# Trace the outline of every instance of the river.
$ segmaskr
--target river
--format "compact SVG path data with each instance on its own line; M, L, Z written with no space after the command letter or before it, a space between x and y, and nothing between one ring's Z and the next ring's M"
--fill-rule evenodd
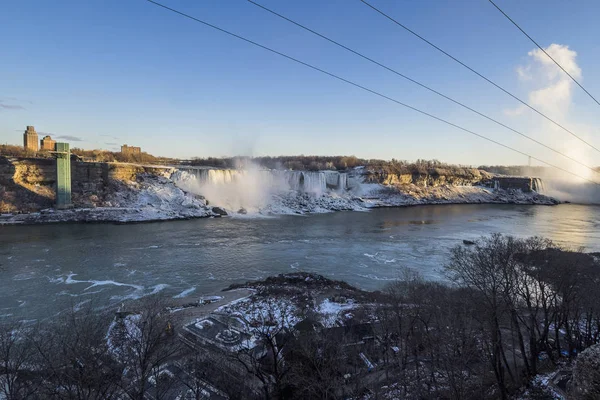
M234 282L263 278L273 274L301 271L316 272L335 279L344 280L365 289L377 289L400 276L404 267L415 269L428 279L443 279L442 268L451 248L466 239L472 240L496 232L522 237L537 235L546 237L573 248L584 247L586 251L600 251L600 207L579 205L538 206L491 205L432 205L415 207L378 209L367 212L343 212L305 216L284 216L268 218L222 218L126 225L94 224L0 226L0 318L38 319L52 316L69 306L79 307L91 301L98 307L105 307L153 293L174 297L212 293Z

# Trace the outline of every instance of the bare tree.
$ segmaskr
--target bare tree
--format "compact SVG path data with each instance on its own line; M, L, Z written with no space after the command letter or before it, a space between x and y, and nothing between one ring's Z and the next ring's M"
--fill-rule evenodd
M506 354L506 344L503 334L502 324L507 320L511 320L511 305L507 301L514 289L510 271L514 269L514 254L523 251L523 243L511 237L495 234L480 240L472 249L462 246L458 246L452 249L450 261L445 268L448 276L451 280L471 289L478 294L478 300L483 302L487 319L485 328L488 334L482 337L489 338L488 348L490 357L490 363L495 375L502 399L508 399L508 383L506 377L508 375L512 384L516 384L515 377L516 371L512 370Z
M26 328L22 323L9 321L0 325L0 393L8 400L13 400L24 399L32 396L36 393L38 386L38 381L34 375L33 366L35 355L34 349L30 342L30 336L32 333L32 328Z
M582 352L577 358L575 363L573 376L575 397L582 400L591 400L600 398L600 345L594 345Z
M113 360L105 340L107 327L110 320L110 315L99 313L93 308L92 302L82 309L72 308L65 312L52 322L44 326L40 326L32 337L30 342L36 353L35 363L38 373L42 375L44 383L40 390L47 398L75 399L82 400L104 399L115 395L118 391L118 385L120 378L120 368Z
M334 335L324 332L305 334L296 340L288 356L290 363L289 383L294 389L294 398L303 399L339 399L344 398L346 382L345 375L349 372L344 369L347 356L343 343Z
M260 395L256 396L251 387L246 384L244 376L233 372L238 365L237 361L232 365L233 360L227 355L218 349L210 347L206 347L201 350L191 350L190 355L180 362L180 366L185 375L179 375L177 376L181 383L187 388L191 398L198 400L206 398L207 391L211 391L224 394L222 396L233 400L240 399L252 399L261 397Z
M253 321L256 327L249 327L246 333L255 338L259 346L255 347L249 346L242 346L236 354L236 360L245 368L247 372L253 375L261 382L264 395L266 399L275 398L283 398L284 379L289 371L283 356L284 349L290 338L290 329L292 322L292 309L284 302L278 302L271 300L266 302L258 321Z
M131 313L122 313L113 326L110 333L112 350L116 356L117 360L124 366L125 378L122 383L122 388L129 398L136 400L142 400L151 390L154 397L161 398L161 394L166 390L164 385L160 386L157 379L161 378L162 369L167 363L175 360L182 354L183 346L175 333L175 324L173 316L166 309L166 304L159 297L155 296L144 299L138 304L133 304Z

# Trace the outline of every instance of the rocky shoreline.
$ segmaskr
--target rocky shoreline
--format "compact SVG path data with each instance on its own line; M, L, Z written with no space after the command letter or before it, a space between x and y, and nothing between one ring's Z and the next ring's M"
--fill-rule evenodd
M404 192L378 184L363 196L328 193L318 196L294 192L272 195L272 201L256 211L255 216L300 215L326 213L338 211L367 211L377 208L405 207L422 205L481 204L552 205L561 204L556 199L533 192L525 193L518 190L493 190L479 186L442 186L425 190L418 188ZM182 190L166 177L146 177L134 189L130 188L116 195L121 201L115 201L115 207L85 207L62 210L46 209L38 212L0 215L0 225L20 225L66 223L108 223L119 224L182 220L225 216L226 212L221 208L209 206L204 199ZM245 214L245 210L239 211L228 211L229 215Z

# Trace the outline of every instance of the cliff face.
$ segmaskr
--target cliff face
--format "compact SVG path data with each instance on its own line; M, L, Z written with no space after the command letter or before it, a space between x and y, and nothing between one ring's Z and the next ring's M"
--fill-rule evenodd
M470 186L479 184L489 181L492 177L492 175L483 170L475 169L462 168L455 171L451 171L439 169L424 172L408 173L391 173L383 170L369 171L365 171L364 178L365 183L376 183L390 186L413 185L424 187L436 187L445 185L460 186Z
M0 212L27 212L38 211L52 206L55 201L56 165L54 160L46 159L12 158L0 157ZM170 173L170 168L114 163L88 163L72 161L71 166L72 188L72 197L74 205L80 207L97 207L105 206L110 203L111 197L116 191L126 190L125 183L137 181L140 175L147 174L162 176Z

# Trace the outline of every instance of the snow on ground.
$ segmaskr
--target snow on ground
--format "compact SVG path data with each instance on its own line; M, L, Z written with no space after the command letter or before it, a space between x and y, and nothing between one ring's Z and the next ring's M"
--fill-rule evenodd
M273 195L270 202L259 209L259 213L263 215L280 215L303 214L326 213L336 211L369 211L360 199L347 195L341 195L335 192L330 192L320 195L309 194L292 191Z
M370 207L379 207L402 206L432 204L475 204L480 203L495 204L536 204L549 205L556 204L555 199L533 192L526 193L515 189L504 190L500 189L495 190L481 186L454 186L448 185L424 188L414 185L407 185L398 189L381 185L376 189L371 183L367 188L367 192L363 199Z
M163 176L147 175L140 175L138 182L124 182L117 191L111 194L106 203L110 206L91 208L81 208L62 210L49 209L36 213L0 216L0 225L7 224L49 223L64 222L116 222L120 223L184 219L215 216L211 208L207 206L205 201L180 189L170 179Z
M357 189L343 193L332 191L317 195L291 191L271 195L270 200L263 206L258 209L256 215L298 215L333 212L338 211L367 211L374 208L408 206L434 204L530 204L551 205L557 203L552 198L535 193L525 193L519 190L494 190L480 186L444 186L428 188L423 188L412 185L399 189L378 184L363 184ZM244 218L252 216L254 212L250 211ZM238 216L234 212L230 211L233 216Z
M421 188L410 184L406 188L398 189L377 184L364 184L357 190L344 193L330 192L320 195L314 195L295 192L290 192L272 196L272 201L260 210L260 214L307 214L349 210L350 211L367 211L373 208L407 206L435 204L532 204L549 205L556 204L555 199L532 192L527 194L519 190L494 190L480 186L444 186L429 188Z
M557 204L553 199L534 192L526 193L516 189L512 190L492 189L482 186L457 186L447 185L426 187L412 184L394 185L384 185L376 183L363 183L362 175L352 176L351 189L326 189L302 191L288 183L282 182L275 184L268 179L252 179L252 174L233 175L225 174L222 179L206 182L197 180L196 175L183 171L176 171L172 176L176 184L184 189L206 197L211 204L227 210L228 214L235 217L254 218L258 216L281 215L298 215L339 211L367 211L372 208L435 204L497 203L502 204Z
M275 301L271 298L263 298L252 296L240 299L220 307L214 312L240 317L251 326L256 326L275 325L287 327L292 327L302 320L301 312L293 302L286 298L280 298Z
M212 321L208 320L202 320L194 324L197 329L203 330L203 329L212 327L214 324Z
M329 299L325 299L317 308L316 310L321 316L323 325L326 327L331 327L335 326L340 314L354 309L357 305L351 300L346 303L342 303L334 302Z
M141 316L137 314L132 314L125 316L121 319L115 319L109 327L105 338L108 346L112 354L119 359L126 357L125 351L129 348L127 342L134 340L139 340L141 332L138 326Z
M539 374L534 377L530 384L531 388L527 390L521 395L517 396L518 400L531 400L539 398L558 400L564 400L565 396L556 389L552 383L555 372L551 372L544 374Z

